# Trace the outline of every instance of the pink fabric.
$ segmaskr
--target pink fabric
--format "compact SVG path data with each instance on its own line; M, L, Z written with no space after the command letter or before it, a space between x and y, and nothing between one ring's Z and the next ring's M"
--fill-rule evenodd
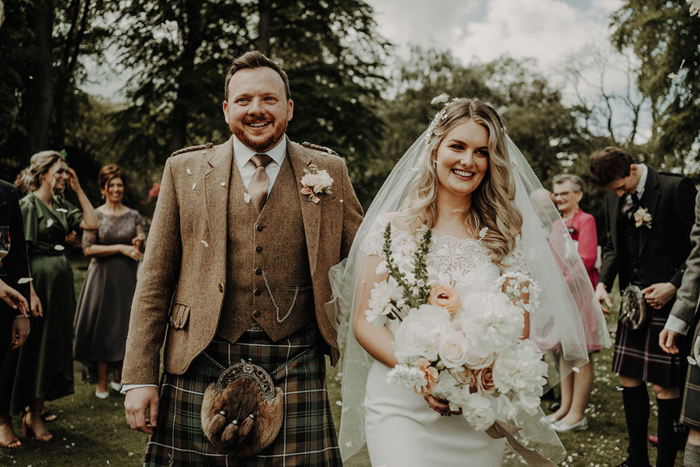
M579 208L579 209L572 218L565 221L565 224L568 229L573 240L578 241L578 251L594 288L598 285L598 270L594 269L597 258L597 234L595 218L590 214L586 213Z

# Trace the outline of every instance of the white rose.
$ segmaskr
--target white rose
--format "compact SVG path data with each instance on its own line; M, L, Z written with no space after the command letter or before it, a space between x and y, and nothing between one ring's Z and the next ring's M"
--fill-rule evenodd
M493 425L496 420L496 415L493 409L492 409L490 400L477 394L471 394L463 407L463 416L471 425L476 431L484 431Z
M463 363L473 370L476 370L488 367L495 362L496 354L492 353L482 357L475 355L468 351L465 359Z
M457 368L463 365L467 357L468 347L468 343L463 333L459 331L453 331L446 335L439 347L439 357L447 368Z

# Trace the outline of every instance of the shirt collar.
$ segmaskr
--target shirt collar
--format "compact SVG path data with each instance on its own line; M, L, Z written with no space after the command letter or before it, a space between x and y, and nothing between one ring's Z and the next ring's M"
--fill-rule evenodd
M636 188L636 193L639 200L643 195L648 175L648 170L644 164L637 164L638 169L641 173L640 179Z
M255 154L261 154L249 148L237 139L234 134L233 139L233 149L234 157L239 168L243 167ZM263 153L270 156L274 162L281 166L287 151L287 147L286 136L281 139L281 140L276 146Z

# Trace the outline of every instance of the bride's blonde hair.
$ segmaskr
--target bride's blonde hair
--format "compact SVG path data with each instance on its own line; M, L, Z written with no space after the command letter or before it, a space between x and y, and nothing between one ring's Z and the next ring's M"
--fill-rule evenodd
M395 224L407 226L414 231L424 227L432 228L437 218L437 198L438 182L436 166L433 162L437 156L437 151L446 136L455 128L471 119L485 128L488 133L489 166L486 175L471 197L471 207L465 221L465 229L473 235L485 227L489 229L483 239L484 245L491 251L495 262L501 264L504 258L514 249L517 236L520 232L522 224L522 215L514 204L515 186L511 171L511 165L507 150L506 136L501 117L492 107L475 99L462 98L453 100L435 116L429 134L429 140L425 151L421 156L417 175L410 187L408 197L395 219Z

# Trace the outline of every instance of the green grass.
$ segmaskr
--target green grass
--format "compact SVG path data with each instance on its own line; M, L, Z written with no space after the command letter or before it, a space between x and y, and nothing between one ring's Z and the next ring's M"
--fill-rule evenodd
M75 373L75 394L47 404L50 409L59 415L60 419L47 425L55 438L49 443L43 443L21 436L21 423L19 417L14 417L14 426L24 445L16 450L0 449L0 466L41 466L62 467L85 466L139 466L146 438L145 435L129 429L124 419L123 396L112 393L108 400L99 400L94 396L95 386L80 382L80 375ZM627 457L626 428L618 377L610 371L613 349L606 349L593 356L595 380L588 411L590 426L589 431L560 434L561 439L568 452L568 457L560 466L595 467L616 466ZM336 369L329 367L328 384L336 427L339 427L341 407L335 403L340 399L340 383L336 379ZM361 467L370 466L367 453L364 449L345 463L346 467ZM73 262L76 275L76 295L84 281L86 261L81 259ZM649 428L651 435L656 432L656 407L653 391L649 387L652 412ZM507 452L504 465L523 465L512 452ZM649 452L654 466L656 451L650 446ZM675 466L682 466L680 453ZM616 319L608 318L609 324L614 325ZM550 402L543 402L544 409Z

